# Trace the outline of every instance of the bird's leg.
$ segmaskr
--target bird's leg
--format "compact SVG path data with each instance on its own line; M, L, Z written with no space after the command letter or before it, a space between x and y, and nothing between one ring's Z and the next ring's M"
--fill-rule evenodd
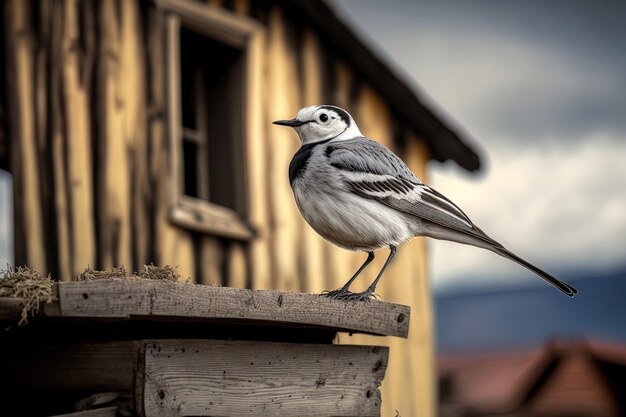
M329 291L325 291L321 294L330 298L338 299L342 299L347 297L353 294L348 290L353 281L357 278L366 267L373 261L374 257L374 252L369 250L368 256L364 263L360 267L344 286L336 290Z
M360 293L353 293L349 296L344 298L348 301L368 301L370 297L375 296L374 291L378 282L396 254L396 246L390 244L390 253L381 270L377 276L368 289Z

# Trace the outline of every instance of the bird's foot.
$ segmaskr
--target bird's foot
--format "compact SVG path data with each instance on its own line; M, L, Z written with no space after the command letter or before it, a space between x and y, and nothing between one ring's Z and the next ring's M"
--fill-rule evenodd
M346 289L346 288L343 287L338 289L330 291L324 291L319 295L324 296L333 299L341 300L344 299L354 294Z
M373 298L375 299L380 297L376 294L375 294L373 290L368 288L368 289L362 292L358 293L353 293L348 297L344 300L349 301L355 302L355 303L360 301L364 302L368 302Z
M368 301L372 298L378 298L379 296L372 291L374 290L368 289L359 293L355 293L351 292L344 288L339 289L330 291L325 291L320 295L328 297L332 299L343 300L347 302L351 302Z

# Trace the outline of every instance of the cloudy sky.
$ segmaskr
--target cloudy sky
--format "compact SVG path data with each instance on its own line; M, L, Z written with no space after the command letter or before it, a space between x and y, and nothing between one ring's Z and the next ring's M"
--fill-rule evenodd
M563 278L610 274L626 270L626 48L625 2L460 0L454 1L408 1L342 0L336 2L336 7L358 32L394 63L398 72L482 152L484 169L479 175L470 176L451 164L432 163L430 183L460 205L481 228L518 254ZM444 290L457 286L514 283L542 284L523 269L486 251L445 242L432 242L431 247L431 273L436 290Z

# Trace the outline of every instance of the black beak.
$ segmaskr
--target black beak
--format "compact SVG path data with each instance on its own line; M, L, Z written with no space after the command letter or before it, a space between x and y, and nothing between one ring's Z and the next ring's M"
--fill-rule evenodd
M303 125L305 122L300 121L296 119L291 119L289 120L278 120L273 122L273 124L279 125L283 126L296 127Z

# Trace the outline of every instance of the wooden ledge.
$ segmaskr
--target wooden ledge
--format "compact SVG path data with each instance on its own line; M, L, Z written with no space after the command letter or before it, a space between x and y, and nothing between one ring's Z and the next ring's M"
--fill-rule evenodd
M132 319L158 319L195 321L200 322L232 321L240 323L317 328L329 330L389 336L407 337L411 309L407 306L372 300L368 302L351 303L325 298L318 295L267 290L252 290L140 279L106 280L57 283L55 290L58 301L43 306L38 316L59 318ZM0 321L17 317L21 307L15 299L0 298Z

